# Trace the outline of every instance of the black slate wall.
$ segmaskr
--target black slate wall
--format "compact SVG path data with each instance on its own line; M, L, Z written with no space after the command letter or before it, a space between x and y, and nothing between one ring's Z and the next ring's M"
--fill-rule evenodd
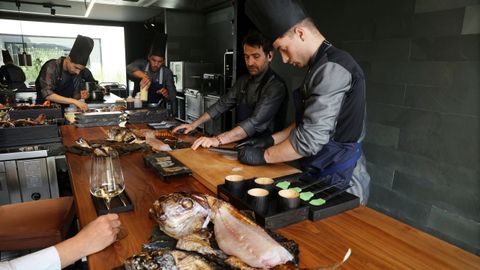
M368 127L364 147L372 180L369 206L476 254L480 254L480 212L479 139L480 11L480 0L405 0L401 1L369 0L302 0L323 34L336 46L350 52L363 67L367 77ZM273 67L286 79L290 89L298 86L303 79L304 71L280 63L281 59L278 54Z

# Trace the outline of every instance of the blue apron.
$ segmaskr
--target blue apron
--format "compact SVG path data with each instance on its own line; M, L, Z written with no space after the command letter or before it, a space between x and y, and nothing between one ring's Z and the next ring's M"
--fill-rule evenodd
M247 102L247 94L246 96L247 90L243 88L240 92L241 96L237 96L237 102L235 110L236 122L237 124L242 122L249 118L253 114L256 105L249 105ZM255 92L257 95L257 100L258 100L265 85L274 73L269 67L265 74L262 78ZM257 137L271 134L271 130L267 129L259 134L258 132L251 137ZM244 87L247 87L248 83L247 85Z
M338 184L337 188L344 188L348 186L352 177L353 171L356 165L357 160L361 157L362 151L360 143L340 143L331 139L328 143L324 145L318 153L312 156L301 158L300 164L304 172L315 178L325 177L328 176L329 184ZM305 98L302 89L296 89L293 93L293 97L296 113L295 117L297 125L301 124L305 110L305 106L304 102ZM319 59L322 52L330 47L330 43L324 43L317 53L317 57L312 65Z

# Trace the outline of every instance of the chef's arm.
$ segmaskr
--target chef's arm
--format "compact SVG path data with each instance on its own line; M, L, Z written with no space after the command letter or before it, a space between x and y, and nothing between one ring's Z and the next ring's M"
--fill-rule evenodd
M299 159L303 157L295 151L289 139L286 139L280 143L273 146L267 149L264 154L265 161L268 163L276 163L289 161Z
M286 128L272 135L272 136L276 145L284 141L288 138L291 131L296 125L294 121L292 124L291 124Z
M52 102L63 104L71 104L76 106L82 110L84 111L88 109L88 105L85 103L79 100L72 98L65 97L55 93L52 93L46 97L46 100L48 100Z
M238 141L243 139L247 137L248 136L244 129L242 127L238 126L236 126L236 127L226 132L220 134L216 136L221 142L222 144L226 144Z

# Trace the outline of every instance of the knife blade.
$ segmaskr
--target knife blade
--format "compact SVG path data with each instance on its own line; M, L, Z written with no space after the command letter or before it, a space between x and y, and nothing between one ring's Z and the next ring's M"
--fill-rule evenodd
M238 152L237 151L230 148L217 148L213 147L208 149L209 151L214 152L220 153L228 155L234 155L236 156Z

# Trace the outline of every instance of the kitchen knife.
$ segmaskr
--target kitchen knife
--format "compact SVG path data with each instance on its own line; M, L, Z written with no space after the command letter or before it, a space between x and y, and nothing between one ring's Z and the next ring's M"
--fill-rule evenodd
M234 150L230 148L220 148L212 147L208 149L209 151L214 152L220 153L228 155L237 155L238 151Z

